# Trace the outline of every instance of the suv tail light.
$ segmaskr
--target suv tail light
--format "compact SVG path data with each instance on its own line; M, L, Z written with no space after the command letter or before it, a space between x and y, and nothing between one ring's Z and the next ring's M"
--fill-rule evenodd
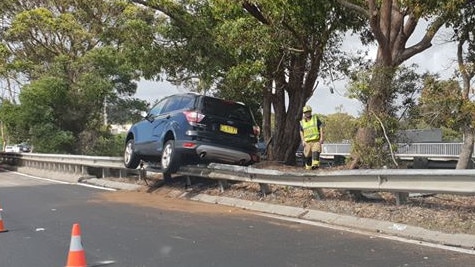
M198 112L194 111L185 111L183 112L186 117L187 121L191 124L202 122L200 121L206 116Z

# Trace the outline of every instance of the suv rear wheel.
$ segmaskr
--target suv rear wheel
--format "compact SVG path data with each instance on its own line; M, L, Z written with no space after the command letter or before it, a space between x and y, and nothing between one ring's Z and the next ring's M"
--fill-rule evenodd
M175 144L174 140L168 140L165 144L162 152L161 161L161 167L163 174L170 174L176 172L178 169L178 156L175 150Z
M131 139L127 141L124 152L124 163L125 167L133 169L136 169L138 166L140 162L140 158L138 156L134 151L134 139Z

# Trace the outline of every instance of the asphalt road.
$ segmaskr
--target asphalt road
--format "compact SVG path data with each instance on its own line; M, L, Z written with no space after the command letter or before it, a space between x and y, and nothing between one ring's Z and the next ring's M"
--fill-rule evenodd
M65 266L71 238L71 228L74 223L79 223L82 231L81 238L89 266L122 266L126 267L145 266L422 266L473 266L475 255L462 253L337 230L264 217L250 213L201 213L188 209L181 211L160 205L149 206L126 204L120 201L103 200L104 191L100 189L37 179L9 172L0 172L0 202L3 222L8 232L0 233L0 266L14 267L31 266ZM203 204L214 210L216 205ZM107 194L120 194L120 192L108 192Z

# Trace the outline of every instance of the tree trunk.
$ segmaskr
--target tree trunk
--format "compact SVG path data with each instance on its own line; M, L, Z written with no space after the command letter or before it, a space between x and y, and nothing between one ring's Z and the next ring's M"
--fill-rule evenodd
M263 116L262 133L264 140L267 146L267 144L271 145L272 138L271 117L271 102L272 88L272 84L271 79L270 81L266 83L264 88L263 89L263 99L262 108ZM266 147L267 158L270 158L272 156L272 152L269 146Z
M274 144L278 144L274 148L275 156L281 161L285 164L294 165L296 161L295 153L297 150L301 141L299 130L299 122L301 118L301 109L305 104L305 102L300 102L295 96L289 95L289 107L286 114L285 118L286 118L275 137L276 137Z
M320 67L320 60L323 54L323 49L311 53L313 58L311 64L308 64L307 59L309 56L309 50L299 54L290 55L288 68L283 68L280 61L280 57L276 58L274 69L278 69L274 73L274 92L272 95L272 101L275 114L275 123L276 127L273 132L271 160L279 161L291 165L295 164L296 160L295 153L298 148L301 141L299 130L299 122L302 117L302 109L308 100L312 95L315 88L315 82L317 78ZM286 95L288 100L288 105L286 105ZM307 72L307 76L303 74Z
M271 154L269 159L291 165L295 164L295 154L300 142L300 137L298 127L299 119L301 116L301 109L305 103L289 104L287 112L285 106L285 95L284 91L279 92L277 89L277 93L273 95L273 104L275 115L275 123L276 127L272 134L272 145ZM294 101L293 97L289 96L289 101L292 102Z
M456 167L456 169L466 169L473 168L472 157L474 146L475 133L474 129L468 126L464 126L466 127L463 127L462 131L464 135L464 140Z
M352 169L359 168L361 164L365 165L367 167L380 167L381 163L387 161L381 156L384 156L384 151L388 149L383 149L382 144L376 144L376 138L385 138L383 134L383 130L384 123L388 122L392 114L390 113L391 85L395 72L395 68L391 67L385 67L377 63L370 83L370 87L374 93L370 95L364 113L363 119L364 123L359 128L356 135L356 145L353 146L352 157L352 161L349 167ZM379 125L381 121L383 125ZM373 160L378 159L376 162Z

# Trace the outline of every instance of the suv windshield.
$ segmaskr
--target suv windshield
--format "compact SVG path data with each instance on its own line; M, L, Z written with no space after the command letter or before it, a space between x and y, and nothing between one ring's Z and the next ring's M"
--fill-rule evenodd
M210 115L222 117L228 119L237 120L247 122L252 122L254 121L250 112L248 108L244 105L238 103L214 98L206 97L203 104L203 113Z

